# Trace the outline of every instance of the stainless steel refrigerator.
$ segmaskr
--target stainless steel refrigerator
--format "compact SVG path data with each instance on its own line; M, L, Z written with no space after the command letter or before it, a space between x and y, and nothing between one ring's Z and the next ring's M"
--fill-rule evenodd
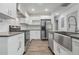
M49 19L41 19L41 40L47 40L48 39L47 32L47 23L51 20Z

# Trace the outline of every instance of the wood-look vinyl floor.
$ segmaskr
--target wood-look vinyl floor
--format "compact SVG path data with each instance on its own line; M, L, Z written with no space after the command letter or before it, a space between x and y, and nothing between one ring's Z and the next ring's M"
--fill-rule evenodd
M32 41L25 55L52 55L52 54L49 49L48 46L48 41L35 40L32 40Z

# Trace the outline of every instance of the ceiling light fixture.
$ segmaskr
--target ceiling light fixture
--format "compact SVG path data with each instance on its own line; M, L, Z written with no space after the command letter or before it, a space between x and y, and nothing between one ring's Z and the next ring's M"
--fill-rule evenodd
M45 11L48 11L47 7L46 9L45 7Z
M59 15L59 13L55 13L55 15Z
M38 3L39 6L42 6L44 4L42 3Z
M35 9L33 8L30 10L35 11Z

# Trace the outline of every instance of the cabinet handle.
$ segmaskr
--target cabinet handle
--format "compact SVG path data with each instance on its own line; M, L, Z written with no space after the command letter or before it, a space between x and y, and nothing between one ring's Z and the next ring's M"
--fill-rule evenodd
M19 45L17 51L21 48L21 41L19 41Z

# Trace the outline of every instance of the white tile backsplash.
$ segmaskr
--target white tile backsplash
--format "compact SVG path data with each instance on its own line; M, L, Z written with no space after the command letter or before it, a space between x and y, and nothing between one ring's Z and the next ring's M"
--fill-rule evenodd
M0 32L8 32L9 30L9 25L19 25L19 21L18 23L14 18L14 22L13 19L7 19L9 20L4 19L6 20L2 19L4 21L0 22Z
M9 22L7 21L2 21L4 22L0 22L0 32L8 32L9 30Z

